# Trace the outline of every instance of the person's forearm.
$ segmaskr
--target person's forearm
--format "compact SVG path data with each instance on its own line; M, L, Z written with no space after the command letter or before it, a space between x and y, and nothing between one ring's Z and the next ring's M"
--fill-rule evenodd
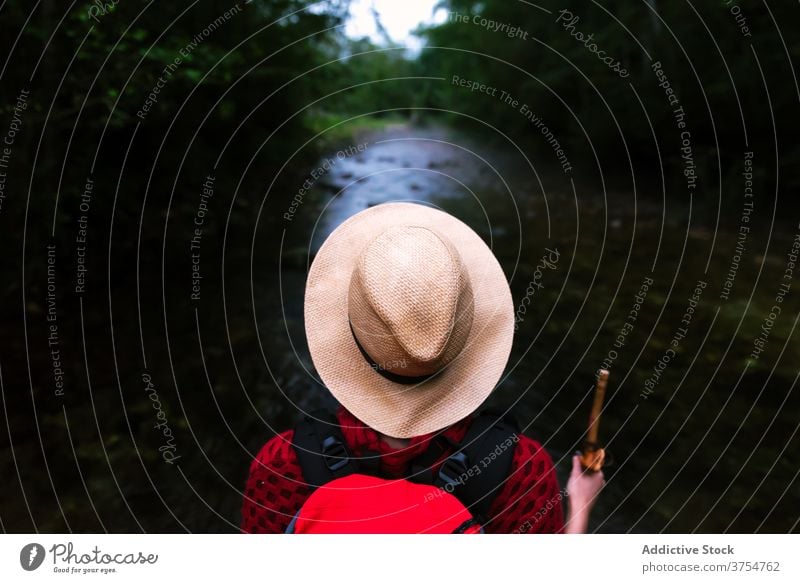
M587 505L580 504L576 504L570 501L568 515L563 532L567 534L582 534L588 532L588 527L590 511Z

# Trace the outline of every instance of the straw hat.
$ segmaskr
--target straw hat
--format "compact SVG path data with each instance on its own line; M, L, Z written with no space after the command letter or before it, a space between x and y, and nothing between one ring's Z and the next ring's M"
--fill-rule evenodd
M509 285L492 251L472 229L454 217L429 207L410 203L387 203L362 211L341 224L322 245L310 269L305 296L305 326L311 357L323 382L340 403L371 428L393 437L406 438L433 432L454 423L476 410L492 391L507 363L513 339L513 306Z

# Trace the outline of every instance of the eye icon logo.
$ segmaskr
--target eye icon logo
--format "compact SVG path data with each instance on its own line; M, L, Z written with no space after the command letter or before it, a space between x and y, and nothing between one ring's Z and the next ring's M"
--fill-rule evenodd
M33 571L40 567L45 558L45 550L42 545L35 543L30 543L23 547L20 553L20 563L23 569L27 571Z

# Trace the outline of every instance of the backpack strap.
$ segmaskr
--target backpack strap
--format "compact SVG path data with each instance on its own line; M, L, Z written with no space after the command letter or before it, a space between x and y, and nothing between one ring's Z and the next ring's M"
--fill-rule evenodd
M292 445L299 461L305 482L312 487L319 487L335 479L359 472L373 473L371 466L377 467L378 459L359 458L352 455L347 445L338 420L334 414L326 410L318 410L307 416L295 426Z
M452 440L441 433L432 438L428 448L421 454L415 457L411 460L409 468L407 472L406 479L415 483L430 485L435 485L437 474L432 470L439 460L446 454L450 454L458 449L459 443Z
M510 473L515 447L519 439L517 424L511 416L489 411L480 414L474 419L461 443L451 455L443 462L433 480L435 485L456 496L478 520L485 521L492 502Z

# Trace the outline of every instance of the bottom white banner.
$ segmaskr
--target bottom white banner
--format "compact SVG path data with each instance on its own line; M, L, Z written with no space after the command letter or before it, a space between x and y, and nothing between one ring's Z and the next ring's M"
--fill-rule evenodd
M421 536L383 535L194 535L3 535L0 539L0 582L61 580L80 581L163 581L191 576L206 582L225 577L225 581L280 580L340 582L473 580L534 580L548 577L552 580L638 581L642 580L675 581L688 578L712 582L749 581L800 581L798 552L800 539L795 535L505 535L476 536L438 535Z

